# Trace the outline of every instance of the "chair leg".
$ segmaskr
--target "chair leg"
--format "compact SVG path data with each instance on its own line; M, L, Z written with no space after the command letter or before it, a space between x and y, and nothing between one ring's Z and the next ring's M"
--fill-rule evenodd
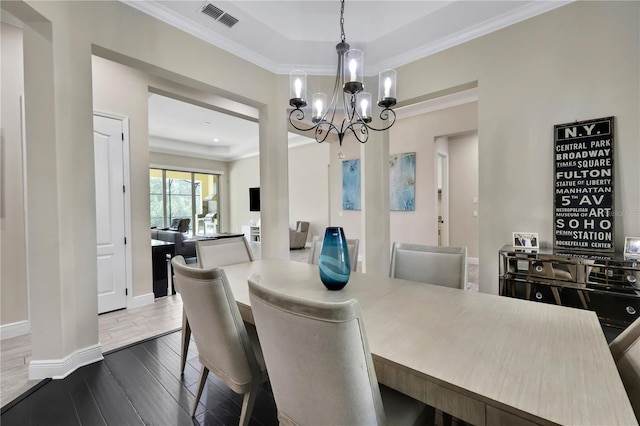
M449 413L442 412L443 420L443 426L452 426L453 422L453 418L452 415L448 414Z
M244 395L240 420L239 425L246 426L249 424L254 404L255 404L259 386L260 384L258 380L254 380L252 384L251 389L246 393Z
M189 323L185 312L183 308L182 330L181 353L181 376L184 372L185 366L186 366L187 356L190 340L191 335L191 331Z
M551 290L556 304L561 306L562 304L560 297L558 288L553 286L551 286Z
M577 292L581 302L583 308L588 310L589 308L586 300L585 295L582 290L577 290Z
M195 397L194 406L192 412L191 417L195 417L195 415L202 392L207 381L207 377L209 372L209 369L203 366L201 372L201 374L198 385L198 389Z

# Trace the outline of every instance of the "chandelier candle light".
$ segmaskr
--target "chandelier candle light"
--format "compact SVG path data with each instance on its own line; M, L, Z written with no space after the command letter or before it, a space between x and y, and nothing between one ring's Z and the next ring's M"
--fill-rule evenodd
M378 106L382 108L379 116L382 121L388 121L386 127L376 128L369 125L372 120L371 110L372 100L372 94L364 91L363 75L364 55L361 50L351 49L349 44L345 42L344 25L344 0L341 0L340 20L341 42L336 45L338 60L336 76L331 102L327 105L327 95L323 93L317 93L313 94L311 105L311 127L305 127L302 122L306 116L303 110L307 105L307 90L306 72L299 70L295 70L290 73L290 99L289 104L294 108L289 115L289 121L294 128L301 131L314 131L316 141L320 143L326 140L330 132L334 131L337 135L341 146L345 135L350 131L361 144L368 141L369 130L382 131L389 129L396 122L396 113L391 109L396 103L396 71L391 69L380 71L378 89ZM344 115L341 121L334 122L341 101Z

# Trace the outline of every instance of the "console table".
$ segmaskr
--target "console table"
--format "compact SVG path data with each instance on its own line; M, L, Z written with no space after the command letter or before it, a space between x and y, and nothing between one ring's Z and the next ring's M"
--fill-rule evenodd
M580 253L545 248L532 250L504 246L499 252L500 295L579 308L595 311L603 325L624 328L640 316L640 258L626 257L621 253Z
M151 240L152 252L152 266L153 288L154 296L155 298L167 296L170 293L175 294L175 290L173 289L171 275L172 277L170 260L175 254L175 243L153 239Z

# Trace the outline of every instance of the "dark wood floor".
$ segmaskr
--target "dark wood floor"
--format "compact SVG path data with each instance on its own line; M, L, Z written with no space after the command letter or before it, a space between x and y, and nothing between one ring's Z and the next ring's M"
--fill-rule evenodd
M178 331L106 354L104 360L79 369L64 379L48 381L27 396L5 406L0 417L1 426L26 425L188 425L238 425L243 397L236 394L212 374L210 374L194 419L190 417L200 371L196 345L192 342L184 375L180 376L180 332ZM252 425L278 425L275 403L269 385L265 384L260 389L251 420Z

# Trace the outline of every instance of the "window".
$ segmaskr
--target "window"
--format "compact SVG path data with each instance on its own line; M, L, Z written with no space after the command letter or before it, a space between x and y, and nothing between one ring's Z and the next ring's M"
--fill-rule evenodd
M159 169L150 169L150 221L152 227L165 228L169 227L173 219L190 218L189 231L191 235L199 234L216 233L218 220L218 187L219 175Z

